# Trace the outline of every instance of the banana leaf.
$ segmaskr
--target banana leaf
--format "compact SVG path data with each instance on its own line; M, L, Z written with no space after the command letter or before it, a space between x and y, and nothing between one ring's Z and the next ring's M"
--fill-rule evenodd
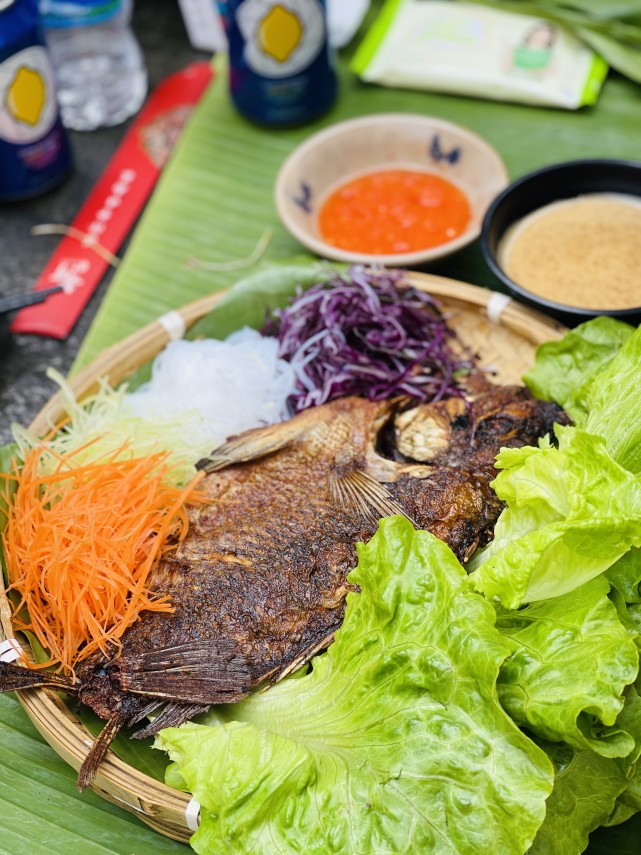
M76 772L61 760L42 739L26 716L18 701L11 695L0 695L0 855L50 855L55 852L83 855L186 855L191 848L164 837L142 824L135 816L109 803L90 791L80 795L76 788Z
M261 260L283 260L300 254L303 247L288 234L278 220L273 199L274 180L282 162L299 141L328 124L367 113L406 111L436 116L465 125L487 139L501 154L512 178L554 162L592 157L639 158L638 119L641 102L641 89L629 80L613 73L607 79L597 106L573 112L422 92L392 89L363 83L347 70L348 55L340 61L340 95L334 108L317 122L300 128L275 131L250 124L235 112L227 93L227 70L222 57L216 62L217 76L188 124L144 214L77 357L74 370L90 362L101 350L168 310L227 286L251 271L249 260L269 228L272 234ZM501 291L501 286L485 266L478 242L429 268L435 272Z
M619 75L610 75L596 107L569 112L412 91L402 91L363 84L347 70L348 53L340 59L340 96L335 107L315 124L276 132L249 124L235 112L228 99L225 61L217 59L217 76L189 123L143 216L75 362L74 372L94 358L101 350L169 310L217 290L223 289L252 272L251 259L267 228L273 232L261 261L283 261L300 255L301 247L279 224L273 201L273 184L279 166L296 144L313 132L333 122L367 113L405 111L434 115L465 125L485 137L502 155L512 178L550 163L582 157L638 158L638 118L641 101L639 88ZM0 851L0 855L47 854L58 851L88 855L186 853L189 849L150 830L134 817L90 793L76 793L76 775L39 736L13 696L0 696ZM430 269L441 274L500 290L500 286L485 266L478 242ZM639 820L635 818L622 826L596 833L589 855L627 855L638 850ZM147 762L143 756L129 760L143 766Z

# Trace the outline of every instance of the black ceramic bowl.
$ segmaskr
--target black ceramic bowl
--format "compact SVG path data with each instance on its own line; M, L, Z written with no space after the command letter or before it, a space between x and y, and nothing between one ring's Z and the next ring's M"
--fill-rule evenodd
M529 214L550 203L592 193L611 193L641 196L641 162L601 159L592 159L559 163L527 174L511 184L497 196L485 214L481 234L481 246L486 262L496 277L520 300L572 326L597 315L606 314L634 324L641 322L641 307L610 310L598 310L576 307L563 302L561 293L557 302L538 296L509 278L498 262L498 251L501 240L509 227Z

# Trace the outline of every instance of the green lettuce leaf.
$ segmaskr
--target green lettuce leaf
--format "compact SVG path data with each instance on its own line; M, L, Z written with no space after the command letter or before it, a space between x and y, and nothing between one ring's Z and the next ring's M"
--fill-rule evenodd
M545 800L552 788L553 768L546 755L518 729L501 708L495 691L498 671L509 650L495 628L493 606L468 588L467 576L447 546L426 532L416 532L407 520L397 517L382 521L378 532L367 545L359 545L359 564L349 577L362 591L348 594L345 621L327 652L315 658L311 672L283 682L224 711L229 722L210 727L193 723L161 732L156 742L177 764L170 773L171 782L184 782L201 805L201 824L191 841L197 853L272 855L297 851L312 855L353 852L424 853L525 852L545 816Z
M641 362L641 330L607 317L598 317L569 332L561 341L546 343L538 348L535 366L524 377L525 382L535 396L560 403L575 422L589 433L604 437L610 455L622 466L635 474L641 473L641 386L639 382L639 366Z
M590 833L605 822L615 808L617 799L627 786L627 779L620 762L599 755L589 750L576 751L564 743L555 743L540 741L539 745L545 750L554 764L555 772L554 790L548 800L545 819L527 855L578 855L586 849Z
M602 825L611 826L624 821L641 808L638 798L639 773L637 769L639 752L641 748L641 702L635 685L626 688L624 705L617 718L616 726L634 736L635 750L626 758L607 758L588 749L577 750L561 742L551 742L534 738L537 743L549 756L555 767L554 789L547 801L546 817L527 855L576 855L583 852L588 844L588 835ZM608 852L623 852L628 850L613 846ZM589 852L600 851L590 845Z
M313 285L330 278L333 270L344 269L344 265L329 266L309 257L302 257L283 263L273 263L259 265L250 273L235 283L221 299L213 310L191 327L188 335L191 339L200 337L222 339L243 326L259 329L264 325L267 311L285 307L299 290L305 290Z
M641 384L639 374L641 363L641 328L638 328L609 363L595 378L586 391L587 410L589 414L585 423L585 430L604 437L610 454L619 464L635 474L641 474Z
M577 428L556 426L558 449L545 438L536 448L504 449L498 454L496 465L501 471L493 483L496 493L507 505L496 524L494 540L487 548L476 554L470 563L474 588L490 598L497 598L506 608L519 608L523 603L555 597L573 590L606 570L631 548L641 546L641 480L614 461L607 450L605 440Z
M546 817L527 855L577 855L584 852L588 845L590 833L605 823L617 804L617 799L627 786L627 778L621 762L600 756L588 750L576 751L563 743L550 743L542 741L538 743L548 754L554 765L555 771L554 789L548 800Z
M537 348L535 365L524 375L523 380L534 396L540 399L554 401L563 407L577 425L582 425L587 417L586 391L597 373L608 364L633 333L633 327L621 321L605 316L601 316L584 323L571 330L559 341L546 342Z
M606 573L609 582L621 595L626 604L641 604L641 549L633 548L619 559Z
M641 810L641 762L639 758L641 754L641 698L638 693L641 688L641 679L637 678L635 686L628 689L626 693L626 702L617 723L635 736L636 744L634 753L627 758L623 768L626 773L627 785L617 799L610 815L602 824L609 827L623 823L635 814Z
M499 612L496 628L513 646L513 654L501 667L498 683L499 698L504 708L514 721L546 740L565 743L579 751L588 750L607 757L627 757L635 750L635 738L615 723L624 703L624 689L635 681L639 668L639 654L633 640L619 620L616 608L608 598L609 584L604 576L599 576L570 593L530 605L516 612Z

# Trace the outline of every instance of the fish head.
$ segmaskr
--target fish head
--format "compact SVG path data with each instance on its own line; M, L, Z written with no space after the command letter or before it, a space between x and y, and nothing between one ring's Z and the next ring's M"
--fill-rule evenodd
M109 719L114 713L124 711L135 701L128 692L122 690L118 677L118 668L115 660L111 661L101 657L89 660L81 665L77 672L79 682L78 693L78 698L81 703L91 708L99 716L104 719Z

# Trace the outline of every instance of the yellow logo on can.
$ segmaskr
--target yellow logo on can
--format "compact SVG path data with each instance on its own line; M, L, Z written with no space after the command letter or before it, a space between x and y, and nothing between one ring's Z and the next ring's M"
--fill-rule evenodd
M41 139L50 131L57 119L58 111L53 73L45 47L41 45L32 45L10 56L0 63L0 139L11 144L28 145Z
M32 126L37 124L41 116L46 100L46 85L40 73L26 66L20 66L16 72L14 79L7 89L6 102L9 113L17 120Z
M303 30L300 19L292 12L280 5L275 5L263 19L260 25L258 36L260 45L263 51L280 63L285 62L300 43Z
M318 0L246 0L238 5L234 17L244 41L243 57L249 69L260 76L276 80L302 73L315 60L326 44L326 31L324 7Z

